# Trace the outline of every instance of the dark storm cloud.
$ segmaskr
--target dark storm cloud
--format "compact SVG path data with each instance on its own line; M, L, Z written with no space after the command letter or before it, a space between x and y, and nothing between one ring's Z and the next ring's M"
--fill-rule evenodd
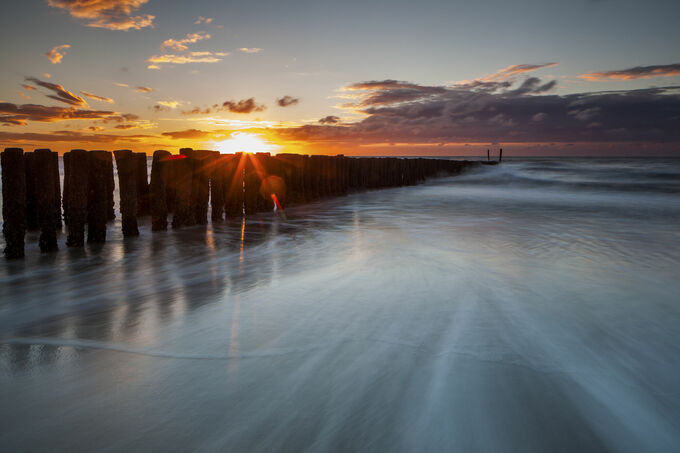
M667 77L680 76L680 63L664 65L640 66L626 69L601 72L596 72L579 75L579 77L585 79L593 81L618 80L629 80L650 78L659 77Z
M680 87L653 88L636 90L555 95L547 94L556 84L555 80L544 83L532 76L513 89L512 82L494 85L466 83L452 86L425 86L391 80L366 82L350 85L348 91L354 91L355 101L349 105L357 112L368 115L360 122L338 126L326 120L319 126L309 125L280 131L284 137L309 140L359 140L395 142L514 142L633 141L642 140L660 142L680 141Z
M300 100L299 98L295 98L291 96L286 95L281 98L277 99L276 102L280 107L286 107L298 104Z

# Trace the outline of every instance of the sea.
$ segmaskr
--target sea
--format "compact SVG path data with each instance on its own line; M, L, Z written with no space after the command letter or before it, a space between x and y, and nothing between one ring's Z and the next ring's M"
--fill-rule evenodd
M149 218L140 219L140 237L122 240L119 215L103 245L69 249L61 233L58 253L40 254L36 232L28 232L25 260L0 262L0 450L4 452L46 451L347 452L680 452L680 159L582 158L508 158L500 165L477 168L459 176L435 178L416 186L362 192L209 225L151 233Z

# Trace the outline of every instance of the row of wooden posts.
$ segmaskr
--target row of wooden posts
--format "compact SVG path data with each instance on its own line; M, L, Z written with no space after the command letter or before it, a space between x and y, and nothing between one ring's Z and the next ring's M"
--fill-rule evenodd
M84 246L86 226L88 243L106 242L107 223L115 218L114 201L114 157L118 176L122 233L126 237L139 235L137 217L151 215L151 230L156 231L167 230L168 216L172 213L172 228L178 228L207 223L209 205L212 221L270 210L277 206L302 203L368 189L413 185L439 173L456 174L479 162L416 158L350 158L342 156L254 153L221 154L217 151L181 149L179 156L160 149L153 154L150 182L147 173L147 155L129 150L107 151L73 150L64 154L63 200L59 174L57 153L45 148L25 153L19 148L6 148L1 154L5 255L7 259L24 257L24 239L26 230L40 230L39 245L42 252L58 250L57 233L65 222L67 234L66 245L70 247Z

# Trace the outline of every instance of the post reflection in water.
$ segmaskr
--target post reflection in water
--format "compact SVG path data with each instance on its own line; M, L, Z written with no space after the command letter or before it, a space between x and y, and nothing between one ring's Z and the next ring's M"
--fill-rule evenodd
M678 256L669 244L679 243L680 173L677 162L628 161L529 160L413 187L369 192L286 209L287 220L270 213L231 219L204 227L152 233L142 218L139 237L123 241L116 223L104 245L64 251L47 260L28 246L26 261L0 265L0 415L1 451L76 450L85 444L91 450L324 451L672 451L680 444L679 349L674 340L680 336Z

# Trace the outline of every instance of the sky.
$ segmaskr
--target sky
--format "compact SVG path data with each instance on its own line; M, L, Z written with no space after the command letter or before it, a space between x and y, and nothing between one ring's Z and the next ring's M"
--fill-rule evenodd
M531 1L480 0L476 1L256 1L242 2L203 0L12 0L4 3L0 23L0 146L65 151L72 149L131 149L150 153L159 148L176 153L180 148L352 155L483 155L502 147L505 155L634 155L639 156L680 155L680 1L619 1L615 0Z

